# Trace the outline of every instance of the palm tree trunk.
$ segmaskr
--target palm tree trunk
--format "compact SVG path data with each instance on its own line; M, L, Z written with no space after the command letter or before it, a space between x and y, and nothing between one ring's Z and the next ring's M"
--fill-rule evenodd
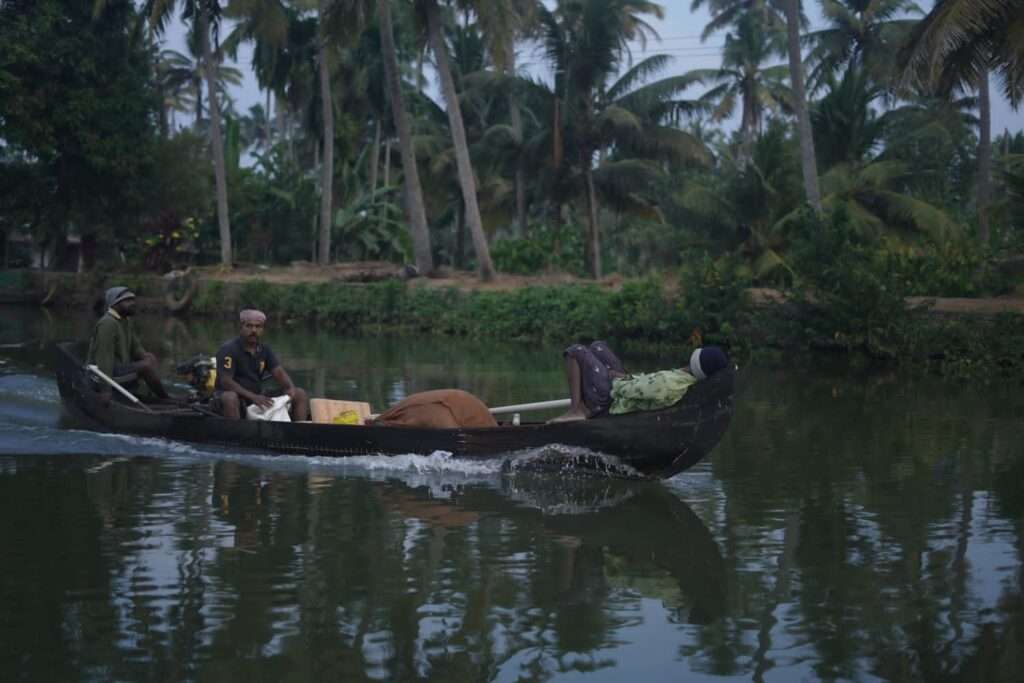
M202 99L202 78L194 78L193 83L195 94L195 116L194 129L198 129L199 125L202 120L202 112L203 108ZM199 69L203 72L205 78L205 70L201 65Z
M199 36L205 76L207 84L210 120L210 134L214 160L216 191L216 200L219 230L221 260L222 266L231 267L233 260L231 234L229 219L225 160L222 138L219 106L216 91L214 58L209 43L209 8L204 4L199 16Z
M809 204L818 212L822 210L819 187L813 136L805 90L803 68L800 47L798 0L785 0L785 10L787 26L789 67L801 149L801 161L806 197Z
M508 99L510 111L510 122L517 141L518 148L514 178L516 218L519 236L524 238L528 232L525 181L525 166L522 151L524 132L522 118L515 93L510 92ZM506 73L510 77L515 75L515 47L513 41L508 41L506 57L507 68Z
M166 140L169 136L168 111L169 108L162 79L157 81L157 93L160 99L159 122L160 139Z
M742 106L740 136L741 140L739 157L738 161L741 169L745 169L750 162L752 157L756 127L756 106L753 79L745 79L746 86L742 93Z
M369 179L371 194L375 194L377 190L380 160L381 139L382 127L379 119L376 119L374 127L374 135L370 160Z
M524 160L520 159L517 162L517 166L514 177L515 198L517 223L520 237L523 238L527 237L528 233L527 200L526 192L525 165Z
M283 99L280 95L275 93L276 108L275 112L276 124L276 134L278 139L284 140L286 135L286 113L285 109L286 105ZM291 157L294 161L294 155L292 152Z
M391 188L391 162L392 142L390 137L383 142L384 149L383 174L383 186L386 190ZM379 223L382 229L383 229L387 214L387 208L382 205L380 210ZM427 244L429 249L429 232L427 238ZM408 194L405 199L408 201ZM418 262L416 267L419 268Z
M332 215L334 128L333 111L327 45L326 25L329 0L318 0L318 17L319 21L318 34L319 83L321 94L323 125L323 163L321 169L321 196L318 256L318 264L327 265L330 261Z
M977 199L979 230L979 238L983 246L987 246L989 239L989 208L991 193L991 169L992 161L991 138L991 106L988 70L981 75L978 83L979 105L979 135L978 158Z
M462 212L457 204L454 211L455 225L455 253L454 264L457 269L462 269L464 265L465 223L462 219Z
M266 109L264 119L264 149L269 149L271 146L272 125L271 124L271 91L269 87L266 92L265 101L266 99Z
M430 239L408 115L405 109L400 87L398 62L394 39L390 6L390 0L377 0L381 38L387 87L395 127L398 134L404 179L405 195L405 208L409 218L415 262L420 275L429 276L434 270Z
M598 213L597 199L593 179L590 154L586 154L582 161L586 184L588 216L588 225L586 246L587 268L593 278L598 279L602 277L601 267Z
M485 234L484 234L477 200L476 185L468 148L461 111L448 61L447 51L441 31L439 6L435 0L427 0L426 7L429 38L432 48L444 98L447 104L447 111L455 152L459 179L465 207L465 218L473 244L480 278L486 282L494 277L494 271Z

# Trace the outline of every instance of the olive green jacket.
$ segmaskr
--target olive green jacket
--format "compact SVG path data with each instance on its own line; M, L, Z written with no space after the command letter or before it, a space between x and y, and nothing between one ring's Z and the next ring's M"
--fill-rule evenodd
M110 377L114 377L116 365L126 365L143 358L145 351L138 336L135 331L131 320L123 318L112 308L96 322L90 342L87 362L95 365Z

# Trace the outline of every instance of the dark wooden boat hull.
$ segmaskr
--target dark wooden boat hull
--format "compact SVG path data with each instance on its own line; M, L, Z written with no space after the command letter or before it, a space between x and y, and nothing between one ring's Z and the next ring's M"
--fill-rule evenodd
M494 459L518 451L557 444L581 448L614 457L614 461L648 477L667 478L696 464L716 446L729 424L732 415L735 374L730 368L694 385L679 403L666 409L566 423L535 423L471 429L432 429L230 420L184 408L166 408L150 413L117 400L103 406L71 343L56 344L57 379L63 404L70 414L104 430L209 444L317 456L428 454L442 450L464 459Z

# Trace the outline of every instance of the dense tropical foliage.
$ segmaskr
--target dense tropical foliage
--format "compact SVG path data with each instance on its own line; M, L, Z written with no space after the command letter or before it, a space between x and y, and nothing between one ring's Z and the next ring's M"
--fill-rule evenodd
M172 215L199 225L199 260L272 263L380 259L413 262L425 275L439 266L530 274L556 269L596 277L615 270L626 275L678 269L707 259L751 284L793 285L812 281L804 268L809 222L842 227L875 264L927 262L955 276L930 278L938 295L956 290L984 291L994 280L961 281L961 266L1020 251L1023 212L1019 134L991 135L987 73L997 75L1000 94L1020 105L1022 2L963 3L941 0L923 11L906 0L823 0L815 7L825 24L811 27L797 1L695 0L712 14L703 37L722 41L720 67L681 72L659 48L660 4L637 0L455 2L450 0L66 0L2 0L0 10L0 225L6 238L29 236L39 246L79 236L103 262L140 262L150 227ZM229 94L243 74L226 61L251 48L251 65L265 101L240 114ZM163 44L168 21L180 20L187 33L184 50Z

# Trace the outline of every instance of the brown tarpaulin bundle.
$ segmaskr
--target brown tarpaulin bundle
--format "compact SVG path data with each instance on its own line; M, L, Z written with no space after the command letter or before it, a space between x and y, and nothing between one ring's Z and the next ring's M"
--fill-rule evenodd
M493 427L498 425L482 401L468 392L455 389L441 389L414 394L399 402L377 417L374 423L379 425L427 428L460 428Z

